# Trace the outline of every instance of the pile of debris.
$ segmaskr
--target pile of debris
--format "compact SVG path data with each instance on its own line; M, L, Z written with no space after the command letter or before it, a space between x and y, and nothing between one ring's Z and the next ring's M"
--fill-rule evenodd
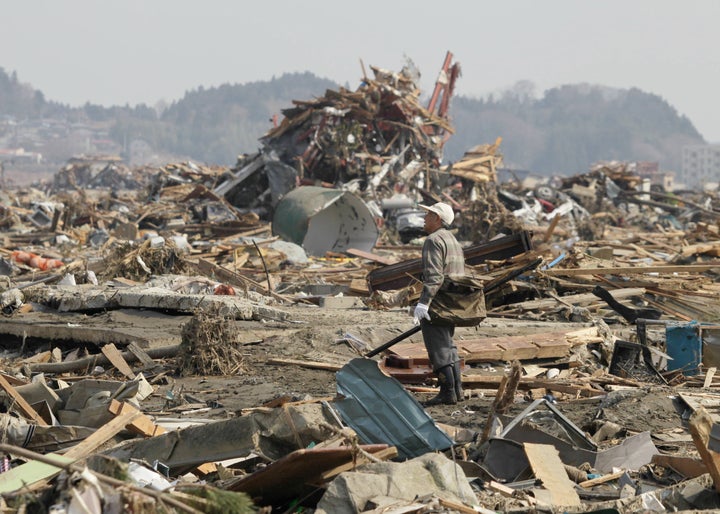
M285 119L262 139L263 151L240 159L233 169L185 163L126 171L116 162L99 166L74 161L57 174L54 190L2 191L0 260L3 358L0 386L3 431L0 491L4 512L21 512L36 501L38 509L71 512L255 512L459 512L614 511L718 509L720 478L715 437L719 416L720 212L716 198L705 192L665 192L649 188L630 163L603 163L578 176L541 181L497 182L502 163L500 141L472 148L456 163L440 165L444 139L451 131L445 111L459 68L448 58L429 107L422 108L411 69L396 74L376 68L355 93L342 89L284 111ZM460 405L423 409L416 399L437 390L426 352L405 311L419 296L422 213L417 204L444 201L453 206L469 272L485 282L488 318L477 326L456 329L466 396Z
M326 91L325 96L309 101L294 101L295 107L283 110L282 122L260 139L264 149L251 156L242 156L232 171L232 178L215 189L216 193L225 195L232 204L244 209L253 209L268 217L277 203L288 191L299 185L351 188L377 200L420 187L429 181L428 174L439 169L445 140L453 132L447 113L455 82L460 72L459 63L452 64L452 54L448 53L434 94L427 108L419 103L420 92L416 85L419 74L410 63L398 73L370 66L375 78L365 77L357 90Z

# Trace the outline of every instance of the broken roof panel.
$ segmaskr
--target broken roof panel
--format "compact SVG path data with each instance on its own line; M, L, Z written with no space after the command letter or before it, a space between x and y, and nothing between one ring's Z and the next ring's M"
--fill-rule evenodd
M380 370L377 362L369 359L356 358L345 365L336 375L338 393L345 398L332 404L340 413L344 421L357 432L362 439L370 443L386 443L397 447L401 458L413 458L429 452L446 449L453 445L453 440L444 432L437 427L435 423L413 396L408 393L398 381L383 374Z

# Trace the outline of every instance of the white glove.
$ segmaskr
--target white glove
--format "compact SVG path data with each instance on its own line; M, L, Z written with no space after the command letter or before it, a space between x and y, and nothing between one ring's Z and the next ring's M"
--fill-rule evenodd
M421 319L431 320L428 312L429 306L421 303L418 303L414 310L413 319L413 323L416 325L420 323Z

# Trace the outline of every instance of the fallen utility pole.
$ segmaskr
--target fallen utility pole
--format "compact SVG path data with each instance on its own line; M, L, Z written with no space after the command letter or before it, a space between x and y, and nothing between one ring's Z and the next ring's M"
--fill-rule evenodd
M73 361L68 361L56 363L36 363L27 365L32 372L49 373L63 373L85 369L91 366L110 364L110 360L103 354L96 354ZM181 348L181 344L158 348L154 348L146 350L147 355L151 358L156 359L168 358L177 355ZM123 352L119 353L126 362L132 362L140 360L133 352Z

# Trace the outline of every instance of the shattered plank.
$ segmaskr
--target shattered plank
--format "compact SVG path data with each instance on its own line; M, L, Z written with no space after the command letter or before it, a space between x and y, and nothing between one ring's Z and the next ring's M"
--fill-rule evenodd
M143 414L137 409L126 402L120 402L116 400L112 400L107 410L116 416L126 413L131 413L136 415L127 426L128 430L134 433L148 437L153 437L165 433L166 429L156 424L147 416Z
M578 396L592 397L603 394L605 392L586 385L578 385L566 383L562 383L555 380L546 380L529 377L521 377L518 388L523 390L538 389L543 389ZM502 377L481 375L463 375L462 380L463 386L469 389L497 389L500 385Z
M101 347L101 351L115 368L126 377L132 380L136 378L136 375L124 359L121 354L112 342Z
M655 464L672 469L687 478L695 478L703 474L708 473L708 469L702 460L697 458L672 455L657 454L652 456L652 463Z
M331 371L339 371L343 366L323 362L299 360L293 359L272 358L267 360L267 364L286 365L296 365L307 368Z
M626 473L625 469L617 472L608 474L578 483L579 487L588 488L592 487L596 485L605 483L609 481L616 480L622 476Z
M85 439L65 452L64 456L73 459L80 459L87 456L111 438L115 436L134 420L141 413L137 410L133 411L122 411L110 421L98 429Z
M143 366L145 368L150 368L156 365L154 360L141 348L134 342L132 342L125 348L131 353L132 353Z
M397 262L393 259L385 257L369 252L364 251L359 249L351 248L344 250L347 254L369 260L380 264L387 265L395 264Z
M471 507L465 505L459 502L446 499L442 498L438 498L439 503L444 507L451 509L456 512L459 512L465 514L476 514L477 510Z
M653 266L617 267L597 268L588 268L554 269L543 270L544 274L552 276L603 275L611 274L616 275L638 274L651 273L669 274L678 273L699 273L718 268L720 268L720 263L709 264L675 265Z
M47 424L39 414L32 407L15 389L1 373L0 375L0 386L15 402L19 409L25 416L34 421L39 425L43 426L47 426Z
M567 356L572 346L597 341L598 332L596 327L591 327L570 332L566 331L549 332L516 336L496 337L488 337L457 340L456 343L466 362L470 363L477 362L522 360L548 358L559 358ZM391 351L397 355L409 358L417 358L428 357L424 346L409 342L393 346Z
M360 452L353 461L345 463L334 468L323 472L320 477L324 480L330 480L343 472L352 470L363 464L371 462L369 458ZM397 447L391 445L391 447L375 452L371 454L374 459L381 460L388 460L397 457L398 454Z
M540 479L544 488L548 490L553 498L553 505L562 506L580 506L581 502L572 482L568 477L558 451L554 446L542 444L524 443L525 453L531 466L536 478Z
M49 373L63 373L85 369L90 365L104 365L110 362L104 355L90 355L90 356L78 359L74 361L66 361L58 363L38 363L29 365L31 371ZM161 347L148 350L147 354L153 358L161 359L176 356L181 348L181 344ZM137 358L131 352L123 352L122 356L126 362L135 360Z
M152 437L166 433L166 429L154 423L150 418L134 407L126 402L120 402L112 400L107 410L117 416L129 413L135 415L127 427L128 430L136 434L142 435L145 437ZM217 471L217 466L213 463L205 463L195 468L202 476Z
M706 373L706 375L703 384L703 388L708 388L712 384L713 378L716 372L717 368L715 367L710 367Z
M550 309L558 305L558 300L553 298L543 298L545 299L531 300L512 304L511 307L525 310L546 309ZM587 305L600 301L593 293L582 293L580 294L569 295L558 298L567 303L578 306ZM646 291L645 288L625 288L610 291L611 295L617 300L644 295Z
M689 422L690 431L696 448L712 477L716 492L720 492L720 454L707 448L713 423L713 420L704 408L700 407L691 416Z

